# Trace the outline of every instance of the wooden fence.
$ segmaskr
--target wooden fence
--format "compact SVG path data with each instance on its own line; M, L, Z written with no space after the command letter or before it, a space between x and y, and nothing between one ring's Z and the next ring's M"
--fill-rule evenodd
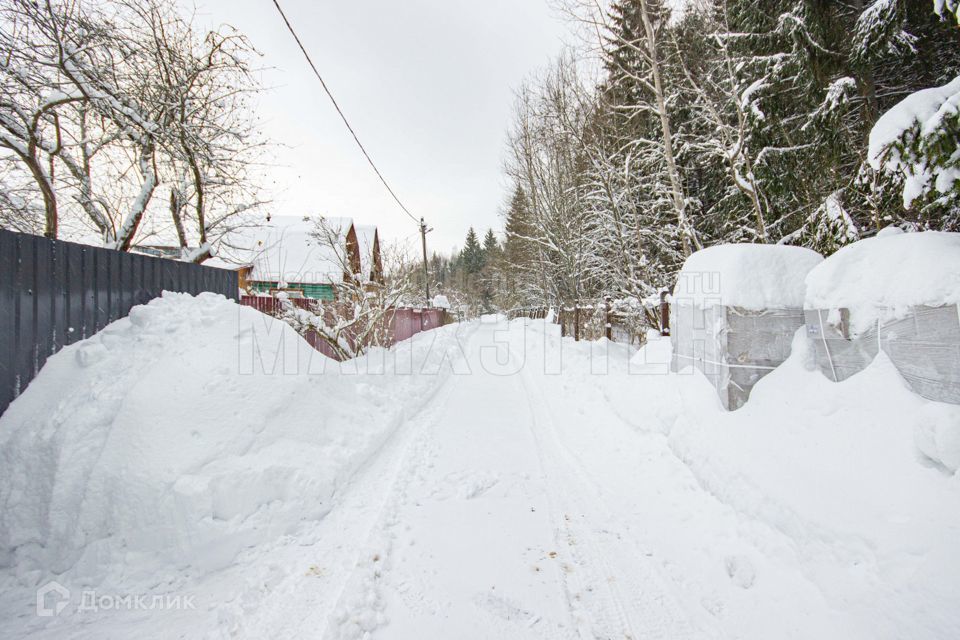
M233 299L238 297L237 273L231 271L18 233L0 229L0 414L24 390L49 357L65 346L89 337L110 323L127 315L133 306L146 303L166 290L195 294L206 291L219 293Z
M644 342L647 329L655 329L665 336L670 334L669 308L665 292L660 296L660 305L626 309L608 300L596 305L579 305L562 309L554 315L554 322L561 326L561 336L569 336L577 340L594 340L604 337L615 342L640 345ZM548 317L550 309L546 307L529 307L510 310L507 314L509 320L519 317L539 319Z
M385 338L383 346L390 346L407 339L419 333L454 322L452 315L442 309L396 308L386 315L386 326L383 334ZM273 297L259 296L241 296L240 304L255 308L268 315L276 315L280 307L280 301ZM338 359L336 352L315 332L310 331L304 337L310 345L325 355L334 359ZM322 309L333 310L335 306L328 303L321 303L317 300L302 298L287 298L295 306L315 312Z

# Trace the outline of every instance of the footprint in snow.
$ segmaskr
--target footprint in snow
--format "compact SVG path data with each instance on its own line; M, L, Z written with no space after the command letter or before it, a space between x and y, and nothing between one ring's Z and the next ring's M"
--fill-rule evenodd
M744 589L748 589L752 587L756 578L756 574L754 566L750 559L742 555L734 555L725 557L725 562L727 573L735 585Z

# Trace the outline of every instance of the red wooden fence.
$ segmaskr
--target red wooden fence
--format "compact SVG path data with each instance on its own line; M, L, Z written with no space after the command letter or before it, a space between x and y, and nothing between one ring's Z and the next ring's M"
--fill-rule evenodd
M396 308L387 317L389 346L410 338L420 332L436 328L448 323L450 319L443 309L430 309ZM275 315L280 305L276 298L263 296L240 296L240 304L254 308L268 315ZM328 357L338 359L332 348L313 331L304 336L310 345ZM315 311L319 303L315 300L302 298L289 298L289 302L301 308Z

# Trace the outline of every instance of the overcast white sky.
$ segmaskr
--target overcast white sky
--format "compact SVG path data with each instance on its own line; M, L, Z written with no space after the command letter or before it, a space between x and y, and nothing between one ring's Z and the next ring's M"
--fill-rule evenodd
M408 208L436 229L428 238L432 249L444 252L461 243L468 227L500 229L498 214L507 189L501 170L514 90L524 78L549 62L562 48L568 27L544 0L281 0L281 4L366 148ZM258 109L266 121L264 134L284 146L276 151L277 166L267 180L275 214L349 216L368 224L377 224L387 239L413 238L417 228L392 200L364 160L284 26L271 0L195 0L200 23L230 23L248 36L263 54L265 91Z

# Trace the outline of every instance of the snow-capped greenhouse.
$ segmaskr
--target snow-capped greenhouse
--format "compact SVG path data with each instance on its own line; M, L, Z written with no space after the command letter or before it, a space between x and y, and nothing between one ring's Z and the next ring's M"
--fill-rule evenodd
M732 410L744 405L757 381L789 357L794 336L804 323L803 303L806 275L824 258L810 249L783 245L731 244L710 247L692 254L686 261L679 275L672 299L671 318L673 351L672 370L679 371L692 366L702 371L715 387L725 408Z

